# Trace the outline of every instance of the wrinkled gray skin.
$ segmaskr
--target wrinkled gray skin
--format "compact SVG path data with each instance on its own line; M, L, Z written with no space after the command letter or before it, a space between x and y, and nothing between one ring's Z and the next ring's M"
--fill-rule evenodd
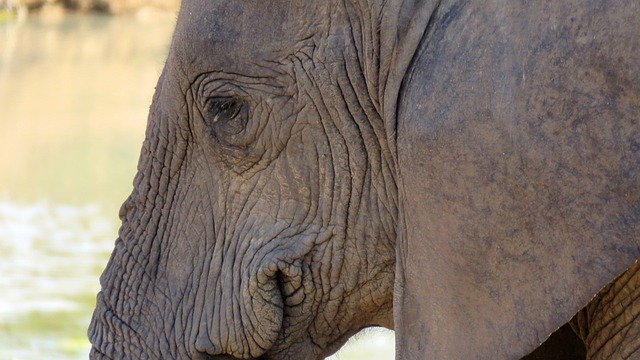
M611 3L567 1L559 5L538 1L386 1L184 0L167 61L157 86L133 191L121 209L122 227L112 256L101 279L102 287L89 331L92 359L321 359L336 351L350 336L364 327L378 325L397 330L397 356L401 359L495 359L524 357L638 259L640 119L640 8L633 0ZM620 333L629 322L613 321L622 316L637 318L640 308L635 289L640 282L621 278L602 293L571 323L583 340L596 339L591 355L612 337L592 326L592 318L615 327L607 332ZM609 312L608 303L631 313ZM625 349L636 347L630 336Z

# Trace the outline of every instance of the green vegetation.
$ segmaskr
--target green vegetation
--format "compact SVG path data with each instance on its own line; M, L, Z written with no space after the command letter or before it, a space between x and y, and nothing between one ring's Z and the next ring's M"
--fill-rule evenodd
M50 358L58 359L79 358L85 357L90 346L86 336L86 330L89 319L85 319L88 309L81 309L83 311L33 312L10 323L4 322L0 325L0 330L4 335L0 342L0 357L4 359L27 359L46 352Z
M0 0L0 24L17 20L18 18L18 14L24 9L24 5L23 1L19 0Z
M13 11L7 10L3 8L0 8L0 24L12 21L15 21L17 18L17 13Z

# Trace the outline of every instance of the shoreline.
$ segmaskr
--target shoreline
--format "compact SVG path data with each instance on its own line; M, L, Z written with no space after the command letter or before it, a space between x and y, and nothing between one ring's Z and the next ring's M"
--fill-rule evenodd
M162 16L175 16L178 10L180 4L180 0L0 0L0 24L10 22L23 20L27 18L59 18L67 16L86 15L97 16L95 15L114 16L125 15L144 18Z

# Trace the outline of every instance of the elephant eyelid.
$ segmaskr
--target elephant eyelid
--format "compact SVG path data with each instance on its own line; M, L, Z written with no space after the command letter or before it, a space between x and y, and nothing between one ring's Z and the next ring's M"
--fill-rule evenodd
M244 105L242 101L231 97L215 97L207 100L204 107L206 112L213 117L213 122L215 123L219 121L223 117L228 119L232 119L238 115L242 109Z

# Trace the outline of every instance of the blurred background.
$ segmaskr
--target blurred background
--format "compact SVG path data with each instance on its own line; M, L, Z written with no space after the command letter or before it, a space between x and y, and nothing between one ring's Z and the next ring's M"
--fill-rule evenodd
M89 349L86 332L99 288L98 278L107 262L119 228L118 209L131 190L139 151L143 139L147 114L156 81L161 71L175 21L176 0L0 0L0 359L86 359ZM359 335L333 357L339 359L393 359L393 332L374 329Z

